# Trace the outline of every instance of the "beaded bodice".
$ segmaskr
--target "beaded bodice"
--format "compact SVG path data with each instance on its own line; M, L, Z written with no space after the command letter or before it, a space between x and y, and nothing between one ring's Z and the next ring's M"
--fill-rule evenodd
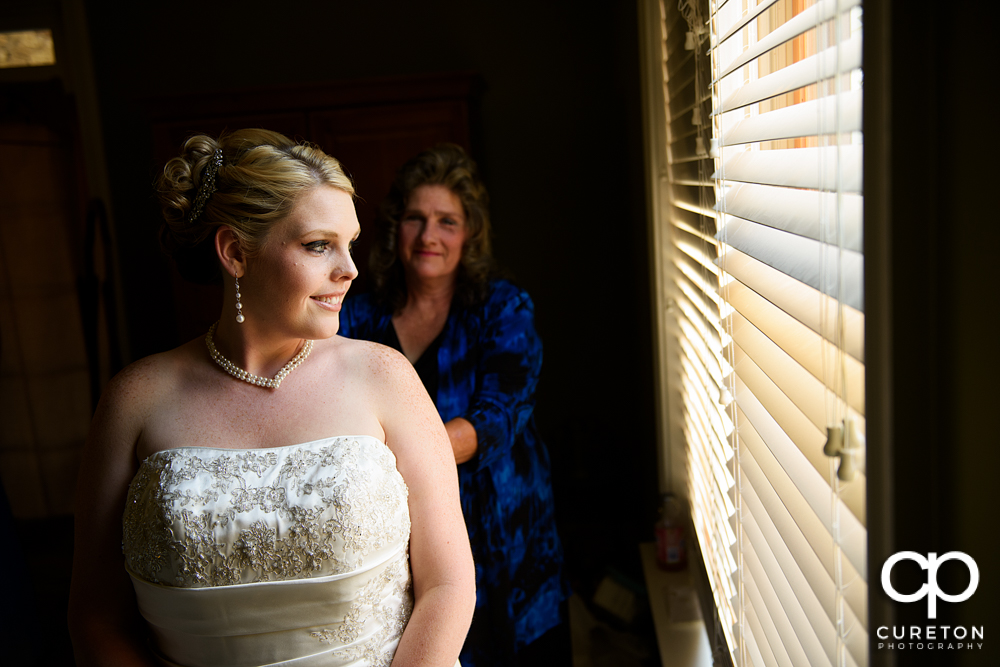
M273 449L239 450L187 447L156 452L141 463L129 489L123 520L123 550L140 611L153 632L155 654L162 664L200 667L297 665L303 667L388 667L414 606L407 549L410 529L406 486L386 445L371 436L344 436Z
M123 548L129 570L149 581L172 586L197 587L291 579L347 572L363 566L367 555L407 542L410 529L406 486L396 469L394 456L383 443L369 436L331 438L289 447L254 450L236 450L190 447L159 451L143 461L130 487L123 522Z

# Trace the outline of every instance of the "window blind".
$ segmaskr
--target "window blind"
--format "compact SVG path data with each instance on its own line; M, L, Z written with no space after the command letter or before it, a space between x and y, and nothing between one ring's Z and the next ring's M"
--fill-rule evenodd
M864 343L861 95L861 9L859 0L664 0L660 5L667 192L660 210L662 265L656 286L665 312L660 356L671 417L669 436L683 451L685 485L697 536L720 621L720 641L736 665L866 665L868 647L864 453Z

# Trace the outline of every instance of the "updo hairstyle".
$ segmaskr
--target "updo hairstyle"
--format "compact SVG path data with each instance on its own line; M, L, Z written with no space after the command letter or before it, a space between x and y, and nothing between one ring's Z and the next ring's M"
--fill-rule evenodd
M443 185L458 197L464 209L467 233L458 270L455 297L460 305L468 307L481 303L485 299L488 282L494 272L494 263L491 246L491 229L488 206L488 194L478 174L476 164L459 145L444 143L424 151L408 161L399 169L387 197L382 203L369 263L376 298L398 312L405 304L407 296L404 272L398 257L398 236L400 221L406 209L407 203L414 190L423 185Z
M182 276L197 283L217 282L221 274L214 246L215 233L221 225L232 229L245 256L252 257L261 249L271 224L287 215L301 195L319 186L328 185L354 196L354 187L338 161L312 144L294 142L279 133L260 129L245 129L222 134L217 140L205 135L194 135L184 143L181 155L168 161L157 183L157 191L165 222L160 231L160 242L168 254L173 257ZM217 149L221 151L222 159L214 178L215 189L205 201L201 213L191 216L194 203L210 174Z

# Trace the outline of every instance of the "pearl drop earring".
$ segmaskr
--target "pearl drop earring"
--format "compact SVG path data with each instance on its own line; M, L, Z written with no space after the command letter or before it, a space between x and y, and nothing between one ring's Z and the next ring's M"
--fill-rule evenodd
M238 280L238 276L235 276L236 302L236 309L237 311L236 320L239 324L245 322L245 318L242 312L242 305L240 299L241 297L239 284Z

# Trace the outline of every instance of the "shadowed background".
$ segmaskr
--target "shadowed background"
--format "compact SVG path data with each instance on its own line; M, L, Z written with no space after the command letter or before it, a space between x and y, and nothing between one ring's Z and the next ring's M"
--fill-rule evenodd
M176 346L199 332L174 314L203 308L205 300L189 305L155 239L159 220L151 188L169 138L175 155L187 130L217 132L220 121L201 108L208 100L228 113L221 126L255 125L296 95L328 101L344 114L377 98L384 109L419 95L421 80L456 80L466 116L464 135L448 137L466 145L478 162L491 197L495 255L503 268L533 297L545 355L536 411L540 431L551 451L558 518L572 581L585 592L611 567L641 581L636 542L651 539L657 501L649 281L642 169L637 15L633 3L503 2L227 2L117 3L113 2L6 2L0 16L6 30L53 26L60 67L49 80L0 81L10 154L4 196L21 197L59 164L63 173L44 195L31 195L36 221L40 199L61 198L63 229L7 235L4 262L25 266L18 276L36 292L11 299L19 306L36 302L39 281L66 299L62 317L18 318L18 330L3 335L4 354L24 387L60 371L72 379L61 396L35 390L17 411L19 439L5 441L4 482L29 564L43 539L56 601L68 576L72 481L93 398L108 375L132 360ZM87 113L79 78L80 40L86 38L92 60L91 87L106 160L107 216L88 195L87 137L80 138L77 121ZM356 173L363 221L386 193L376 179L361 180L360 172L383 169L424 147L411 135L402 154L380 156L375 167L353 164L333 146L320 144ZM243 99L269 112L231 121ZM66 268L58 287L46 277L55 256ZM64 611L46 603L40 613L61 623ZM30 362L48 355L56 357L44 369ZM75 416L52 418L75 404ZM40 250L54 241L68 249Z
M546 354L535 414L552 456L557 513L572 581L584 595L609 568L639 579L636 542L651 539L657 492L648 255L643 171L637 11L634 2L441 1L437 2L231 2L111 3L92 0L6 0L0 7L0 31L52 27L59 63L30 72L0 69L0 468L9 512L0 505L1 567L9 576L0 633L19 664L31 664L35 655L16 655L17 645L47 646L55 657L69 655L64 617L72 544L71 504L77 461L94 400L107 377L127 362L183 343L177 291L168 262L157 249L152 183L158 168L156 130L180 116L195 118L206 99L223 107L248 99L280 107L297 94L377 88L380 94L430 80L458 81L467 121L463 140L477 159L491 196L497 259L533 297ZM988 39L973 39L976 26L994 25L978 2L947 4L866 2L866 45L882 45L883 62L866 61L866 164L879 167L882 188L865 191L893 221L888 286L883 303L891 337L869 348L892 359L892 376L868 392L870 412L885 409L896 453L870 479L869 498L882 495L895 532L873 537L880 549L959 550L982 557L980 592L960 608L960 622L995 628L997 554L990 542L998 454L992 408L997 403L996 290L991 252L1000 242L989 185L997 173L992 134L979 126L996 106L984 65L994 59ZM359 179L360 212L385 194ZM865 224L872 231L886 220L870 215ZM873 584L872 599L884 606L885 596ZM868 581L878 581L875 561Z

